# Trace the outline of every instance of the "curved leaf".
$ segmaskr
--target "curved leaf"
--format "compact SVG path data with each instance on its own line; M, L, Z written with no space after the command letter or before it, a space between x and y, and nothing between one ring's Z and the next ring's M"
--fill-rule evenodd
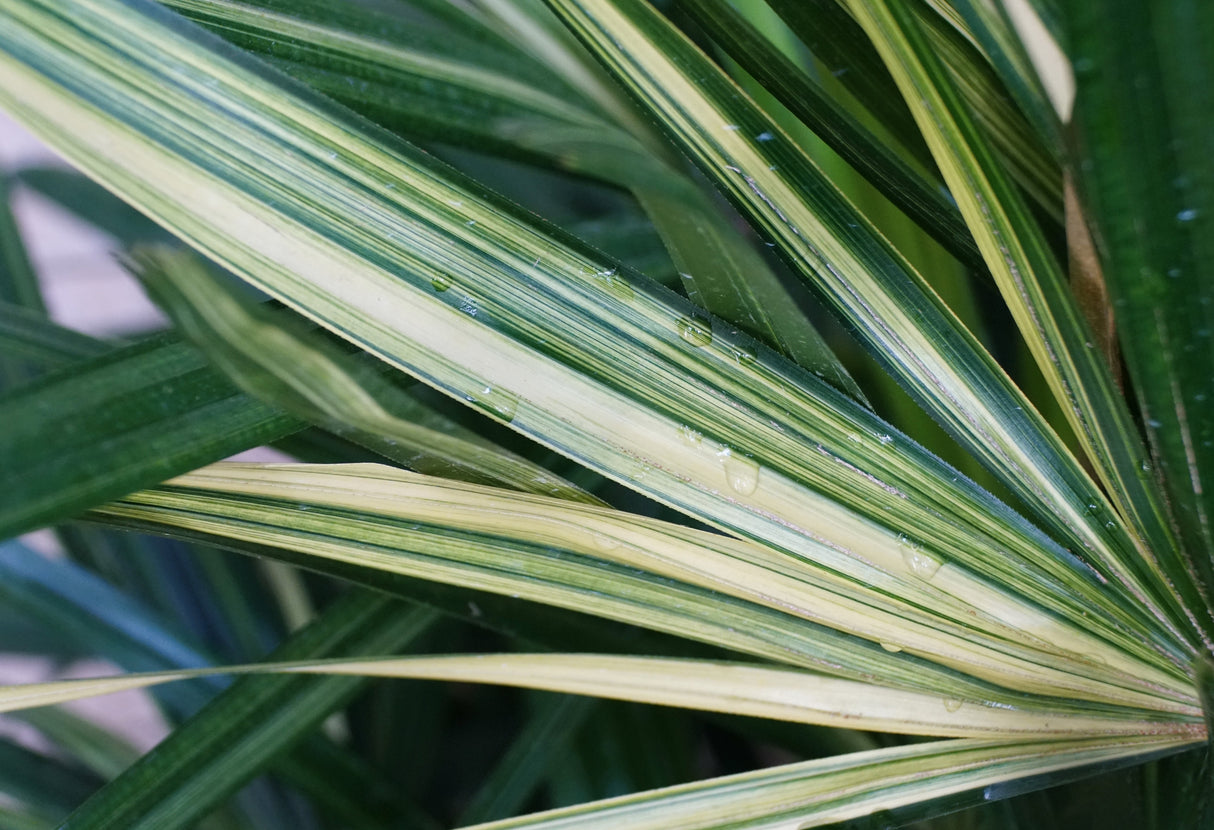
M249 539L367 566L524 597L648 626L800 666L818 667L854 678L881 677L883 682L958 697L951 690L971 682L966 675L1041 693L1111 701L1193 715L1194 708L1161 700L1165 675L1139 676L1146 669L1080 632L1041 628L1049 622L1020 611L1023 630L1041 654L983 634L975 618L961 628L924 615L890 597L885 608L872 604L845 581L813 574L762 548L605 509L427 478L373 465L345 465L325 467L223 464L174 481L171 489L142 493L99 509L99 514ZM713 590L718 610L695 600L696 591ZM954 668L952 673L906 657L923 655ZM666 597L644 590L656 580L665 584ZM821 625L860 635L870 643L830 631ZM727 597L736 598L733 618L726 618ZM1011 638L1018 632L994 628L1000 637ZM1080 654L1059 652L1062 642Z
M107 7L118 0L79 0L81 7L22 5L12 10L0 46L23 60L0 57L0 100L55 139L94 174L221 261L336 332L516 428L666 503L850 579L852 589L948 609L954 620L1024 612L978 573L1003 573L1034 601L1181 679L1187 671L1186 647L1145 619L1086 566L872 414L654 286L637 282L599 255L527 220L412 148L376 133L173 17L141 3L138 16ZM994 411L985 404L993 389L1009 389L1001 375L957 373L989 366L960 332L947 355L939 350L956 329L921 330L919 320L936 305L901 308L901 337L890 341L918 370L934 359L918 388L950 390L949 407L969 389L974 410L942 411L974 437L971 445L1000 465L1021 460L1009 482L1050 507L1039 514L1069 533L1092 531L1090 518L1064 497L1079 470L1058 456L1059 468L1043 465L1052 448L1008 395ZM895 301L883 283L861 269L852 275L886 301ZM357 203L357 221L336 222L333 217ZM180 106L207 116L182 120ZM804 243L786 227L782 243ZM186 55L195 69L178 72ZM121 125L104 107L122 112ZM1026 582L1025 567L1040 575Z
M900 0L853 3L853 10L887 60L927 138L996 279L1006 301L1037 362L1112 499L1112 505L1096 492L1086 509L1113 530L1109 564L1124 583L1145 594L1144 603L1168 612L1174 625L1195 628L1194 641L1200 637L1200 625L1213 632L1214 621L1189 619L1202 604L1198 590L1186 577L1160 496L1141 470L1147 455L1123 400L1075 302L1064 273L1035 222L978 131L936 55L934 42L920 27L914 10ZM1172 565L1165 574L1159 559Z
M977 790L977 802L996 797L1007 785L1025 776L1060 771L1089 764L1119 763L1139 755L1166 754L1177 751L1182 745L1147 738L1123 744L1101 741L1008 742L956 740L882 749L786 766L650 792L477 826L477 830L598 830L626 826L640 830L663 830L672 826L685 830L792 830L823 826L893 810L902 806L967 791Z

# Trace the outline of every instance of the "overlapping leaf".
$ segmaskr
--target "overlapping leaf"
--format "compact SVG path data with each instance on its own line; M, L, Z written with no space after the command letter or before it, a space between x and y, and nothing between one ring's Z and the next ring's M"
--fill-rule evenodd
M1035 509L1035 516L1078 549L1089 551L1106 574L1127 586L1125 590L1149 604L1157 589L1134 572L1133 544L1121 526L1099 515L1104 496L1032 408L901 258L868 229L868 223L838 196L809 160L785 139L763 143L752 138L772 125L675 30L642 2L553 0L572 25L645 104L653 109L670 133L751 219L870 345L870 349L947 428ZM1170 624L1177 630L1187 622L1174 606Z
M213 467L100 509L103 520L270 551L350 576L371 568L456 583L627 620L769 660L768 666L550 654L429 659L394 667L409 674L536 686L833 723L840 719L938 734L1071 735L1067 741L930 745L704 785L500 825L810 826L1042 772L1167 752L1203 737L1190 675L1187 613L1205 602L1194 585L1169 595L1176 562L1166 517L1134 452L1103 448L1134 433L1120 409L1091 453L1126 522L1109 513L1099 489L921 282L746 101L642 3L551 0L606 63L801 272L818 280L844 317L920 399L1022 498L1047 536L844 395L600 254L526 216L447 169L141 0L28 0L0 8L0 104L48 135L94 175L212 257L338 334L559 451L744 540L738 541L608 511L371 468ZM1007 108L974 46L1008 34L885 0L908 15L877 27L887 37L925 30L919 54L938 52L984 127L1048 209L1054 179L1039 144ZM531 126L565 120L575 143L609 117L631 118L602 86L583 116L562 84L535 73L525 84L477 68L468 87L549 108ZM100 470L87 471L88 487L60 500L38 490L19 522L47 521L204 460L208 419L171 461L107 483ZM1157 438L1190 552L1203 537L1199 454L1182 407L1179 443ZM725 256L737 274L756 256L716 221L665 223L663 233L679 266ZM426 1L432 19L473 24L457 49L513 50L476 10ZM1175 350L1145 386L1148 416L1178 388L1205 388L1176 370ZM1115 187L1095 176L1097 222L1117 229L1128 209ZM101 458L130 458L136 429L77 419L81 435L114 434L125 442ZM1080 371L1062 381L1108 410L1117 393ZM325 393L361 391L350 368L324 358ZM635 189L654 214L671 216L679 189ZM67 374L19 401L62 406ZM937 155L954 179L968 145L954 135ZM418 69L438 80L472 77L457 59ZM758 293L717 307L742 325ZM336 64L304 79L335 94ZM47 457L9 442L0 460ZM350 19L324 34L368 39ZM87 456L69 441L55 444L60 462ZM1177 209L1181 225L1206 214L1196 201ZM1072 324L1038 342L1075 345ZM587 171L612 166L598 150L579 161ZM278 356L321 354L288 339ZM992 204L1017 204L996 176ZM972 224L997 239L1009 229L973 219ZM342 670L371 674L389 665L360 663ZM1168 335L1180 313L1172 311L1154 329ZM765 322L759 335L791 354ZM272 323L259 343L281 341ZM359 421L371 434L389 422ZM55 469L43 481L73 480ZM230 6L203 2L207 15ZM190 300L213 312L213 298Z
M530 827L539 830L604 830L624 825L641 830L739 828L750 830L790 830L834 824L957 793L974 791L974 804L996 797L1019 777L1048 771L1060 772L1073 765L1112 763L1142 751L1171 752L1177 747L1142 738L1139 746L1114 747L1098 742L1011 742L951 741L885 749L781 767L585 805L479 826L477 830L511 830Z
M650 130L610 121L607 114L596 111L594 94L584 98L533 66L534 59L519 50L508 55L451 37L449 32L404 31L390 19L361 7L338 9L312 7L291 11L273 5L190 0L169 4L236 43L247 46L297 78L410 137L435 140L517 156L606 181L631 191L650 217L677 266L690 299L707 310L734 323L854 397L864 397L770 268L708 198L665 155L653 152ZM563 65L576 64L577 57L563 53L563 44L551 38L551 49ZM599 98L606 96L612 112L621 110L608 91L595 86Z
M1076 635L975 574L1003 575L1042 606L1093 629L1131 654L1179 677L1184 649L1158 630L1141 637L1143 620L1054 544L867 412L667 295L552 232L543 232L409 147L379 136L158 11L101 13L108 0L84 0L74 12L31 4L15 9L5 30L5 83L5 104L58 141L97 176L238 272L352 340L543 441L694 515L816 563L821 579L844 575L856 592L928 606L954 621L988 618L995 631L1015 631L1029 612L1038 639L1065 642ZM902 338L915 333L913 366L936 354L941 375L918 381L933 388L947 378L958 398L967 389L972 410L948 411L953 421L998 427L1016 457L1049 457L1049 443L1017 414L1010 390L995 411L986 406L999 375L960 376L904 306L896 306ZM1071 482L1037 460L1014 469L1053 490ZM1060 510L1089 530L1092 524L1061 494L1045 503ZM884 303L895 299L866 270L852 275ZM359 205L357 223L334 221L354 202ZM1041 576L1026 583L1023 570L1031 562ZM781 244L804 242L789 230ZM118 123L97 105L122 112ZM122 74L99 72L117 61ZM957 350L972 345L958 332ZM959 367L983 367L970 356Z
M1161 472L1179 539L1203 590L1195 606L1208 607L1214 580L1210 562L1214 547L1210 521L1214 508L1209 481L1214 465L1214 374L1210 370L1214 346L1214 302L1209 275L1214 256L1210 233L1214 184L1209 124L1212 66L1205 40L1214 29L1210 5L1171 1L1152 8L1125 2L1096 14L1090 9L1075 9L1070 24L1077 90L1073 149L1079 162L1074 170L1113 300L1113 308L1152 451L1138 472L1151 485ZM1153 91L1126 95L1127 89Z
M1157 490L1142 468L1149 465L1144 447L1118 389L1070 291L1066 278L1046 239L976 127L934 52L934 45L908 5L898 0L856 4L853 9L887 60L968 220L1008 305L1036 359L1112 499L1112 506L1096 493L1086 509L1111 528L1127 520L1130 528L1112 538L1129 541L1112 550L1111 564L1127 583L1149 593L1149 603L1167 610L1176 625L1186 624L1186 608L1201 608L1200 595L1183 565ZM1209 631L1210 619L1200 621Z
M1193 717L1183 686L1168 693L1166 675L1137 676L1124 656L1079 633L1058 631L1053 646L1040 642L1027 649L982 633L977 625L950 626L899 602L877 607L845 580L821 578L760 547L600 508L427 478L370 465L315 467L224 464L175 480L169 489L142 493L99 509L98 515L251 540L357 564L531 599L637 623L775 660L958 698L976 694L1001 696L1008 693L972 685L971 676L1023 691L1127 704ZM906 658L924 655L954 668L952 672ZM1038 631L1046 621L1024 616L1023 631ZM1068 656L1056 648L1064 643L1081 654ZM1012 694L1013 705L1034 705Z

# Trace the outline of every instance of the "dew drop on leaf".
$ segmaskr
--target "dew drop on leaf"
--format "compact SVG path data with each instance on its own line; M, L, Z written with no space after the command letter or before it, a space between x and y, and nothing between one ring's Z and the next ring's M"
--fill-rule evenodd
M758 486L759 472L759 465L754 461L745 457L737 456L726 450L724 454L724 470L729 487L739 495L748 496L754 493Z
M617 269L613 268L595 271L594 277L601 287L621 300L628 301L634 298L635 292L631 285L617 273Z
M898 538L899 545L902 549L902 558L907 569L913 574L921 579L928 580L933 578L941 566L941 562L923 550L921 545L904 534L900 534Z
M701 446L703 439L703 434L687 425L682 425L679 429L679 436L681 441L688 446L695 448Z
M490 414L507 423L511 422L516 415L519 400L518 396L510 392L490 386L484 386L467 396L469 400L475 403Z
M680 337L689 344L697 348L706 346L712 342L711 326L708 320L692 317L686 317L678 319L677 326Z

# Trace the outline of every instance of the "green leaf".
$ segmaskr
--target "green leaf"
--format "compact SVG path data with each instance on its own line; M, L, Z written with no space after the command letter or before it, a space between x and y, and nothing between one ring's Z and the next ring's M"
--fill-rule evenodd
M59 816L67 813L101 786L103 781L93 773L73 762L32 751L6 738L0 740L0 789L8 799L12 799L38 812Z
M1013 97L1021 112L1033 125L1037 137L1049 150L1054 157L1061 158L1063 145L1062 125L1025 44L1021 41L1009 10L1002 4L989 4L976 0L959 0L951 5L961 17L991 63L1003 84Z
M69 562L51 560L25 548L17 541L8 541L0 549L0 593L5 603L19 610L72 649L70 656L85 654L105 655L110 661L130 671L155 671L173 667L207 665L210 661L204 651L175 632L143 605L80 567ZM176 685L157 692L157 698L171 718L184 718L196 711L222 684L215 680Z
M38 280L12 210L11 200L12 180L6 172L0 170L0 305L26 311L36 318L45 318L46 310ZM0 354L0 389L18 385L37 374L36 368L20 359L20 351L16 358L6 352Z
M1137 754L1170 753L1180 748L1145 737L1122 745L1101 741L1007 742L956 740L889 748L778 767L477 826L477 830L512 830L529 827L538 830L595 830L625 826L639 830L662 830L675 826L683 830L781 830L824 826L855 818L883 814L909 804L968 791L995 795L1003 786L1025 776L1062 771L1090 764L1116 764Z
M550 0L604 61L661 120L665 128L777 246L789 261L855 329L871 351L945 427L1033 509L1034 516L1076 551L1083 551L1109 580L1140 601L1152 599L1156 588L1136 573L1132 542L1117 522L1110 527L1105 497L1027 401L903 259L847 204L805 155L783 137L767 143L750 139L760 130L775 129L695 48L648 6L634 0ZM1157 610L1159 621L1181 638L1186 619L1176 620Z
M37 622L42 630L53 633L73 650L69 654L103 655L110 661L131 671L154 671L186 666L203 666L215 662L210 655L140 603L68 561L54 561L22 548L17 542L7 542L0 549L0 592L5 602ZM340 752L330 743L313 738L293 755L274 759L271 770L341 816L365 816L367 810L381 808L393 799L385 798L376 776L361 770L353 773L333 764ZM172 723L189 719L228 685L223 677L211 676L152 690L152 694ZM16 714L36 724L56 714L55 710L34 710ZM353 804L342 792L356 785L364 788L362 800Z
M531 599L640 624L798 666L814 667L856 678L881 677L884 684L931 691L938 699L994 695L1018 706L1038 705L1003 690L974 686L972 678L986 678L1011 688L1096 701L1115 701L1190 716L1196 712L1187 688L1175 704L1158 697L1167 675L1154 673L1149 684L1141 673L1148 670L1080 632L1066 630L1021 612L1021 636L1031 629L1040 635L1027 650L982 634L975 617L963 628L923 615L891 598L875 607L844 580L824 581L759 547L591 506L427 478L373 465L224 465L175 480L170 488L142 493L99 509L98 514L240 538L352 563ZM919 654L953 667L953 672L907 657ZM1087 656L1056 651L1063 641L1082 654ZM1015 637L1016 631L996 628L1001 637ZM822 627L858 634L869 642Z
M862 391L807 319L795 296L785 287L753 247L729 226L697 189L676 197L665 191L638 187L634 193L653 221L675 263L689 298L707 311L730 322L829 383L834 388L868 406Z
M236 682L119 777L98 792L67 819L68 826L95 828L190 828L262 768L274 756L315 729L331 713L357 692L362 683L357 677L245 677ZM436 619L432 611L409 611L393 600L356 591L340 599L308 627L296 633L273 654L276 659L309 659L336 652L381 651L401 648L425 630Z
M419 472L594 503L602 503L552 473L453 424L366 365L361 365L288 310L269 312L219 279L197 256L172 248L138 248L131 254L130 265L182 331L222 371L253 398L332 431ZM493 407L495 399L486 394L484 402Z
M167 336L160 336L71 366L0 398L0 423L7 425L0 442L0 491L8 494L0 511L0 535L8 536L69 517L103 501L260 444L301 428L302 423L248 398L206 366L201 354Z
M1119 2L1103 10L1068 9L1067 29L1077 86L1072 137L1077 180L1111 294L1122 345L1151 446L1152 460L1141 459L1139 474L1149 485L1162 478L1188 566L1201 582L1203 600L1192 605L1195 611L1207 607L1214 587L1211 477L1214 473L1214 379L1209 370L1214 341L1214 296L1208 276L1214 254L1211 232L1213 212L1214 166L1210 153L1210 118L1214 67L1205 44L1214 31L1214 10L1204 3L1176 1L1150 6Z
M141 242L164 241L168 235L161 227L96 183L77 172L55 167L25 167L16 172L16 180L30 188L127 246Z
M986 619L1000 629L1018 629L1025 606L986 580L1000 575L1051 613L1029 612L1055 637L1054 612L1179 679L1187 673L1187 648L1039 532L858 405L660 290L617 271L615 265L488 196L418 151L371 130L171 16L141 4L139 15L70 10L71 23L37 3L20 7L0 34L0 44L38 66L0 58L0 98L98 176L241 274L352 341L525 433L681 510L791 555L814 578L845 579L851 592L938 609L952 620ZM830 252L849 259L849 276L873 295L864 301L849 288L839 299L897 313L897 327L868 318L869 331L881 337L918 372L918 390L949 389L946 414L1064 536L1094 531L1069 485L1091 485L1018 408L1020 399L938 307L890 295L896 269L876 279L842 242ZM780 242L822 262L785 223ZM743 183L741 192L769 217L780 212ZM131 124L123 126L79 97L116 107ZM862 252L898 264L878 239ZM171 115L179 105L207 115L185 122ZM333 221L350 204L359 204L357 222ZM174 70L186 54L197 66L187 77ZM718 130L748 151L758 151L732 131ZM910 275L898 287L922 295ZM78 39L81 25L90 31L87 50ZM961 399L974 409L951 409Z
M515 65L530 66L530 59L516 58L507 71L501 57L442 36L407 35L380 15L345 10L332 14L315 6L294 12L246 4L190 0L172 4L233 42L252 48L302 81L405 135L464 144L482 153L489 149L516 155L521 148L535 155L530 159L601 179L631 191L651 218L678 267L693 301L745 330L860 401L864 396L809 322L771 269L682 171L646 150L645 142L653 142L648 130L627 131L605 120L577 98L554 101L531 72L516 78ZM291 44L292 62L283 63L284 44ZM614 270L607 268L600 275L608 283ZM577 59L563 54L566 64Z
M916 127L912 117L882 61L865 34L838 0L773 0L769 4L830 74L842 84L862 110L868 113L925 168L931 170L934 162Z
M1182 582L1188 575L1179 557L1159 493L1141 473L1147 455L1129 412L1071 292L1067 278L1036 223L973 122L958 91L935 54L935 43L921 27L913 10L901 0L853 4L853 10L885 58L918 120L998 283L1005 300L1074 431L1112 498L1112 504L1095 493L1086 510L1104 522L1110 546L1108 567L1156 613L1168 615L1176 628L1195 627L1188 615L1203 603L1195 584Z
M46 308L40 289L37 275L34 270L11 207L12 177L4 173L0 178L0 301L18 306L46 316Z
M909 217L925 229L947 250L968 267L983 271L985 264L954 204L943 195L941 179L933 181L913 169L883 144L810 78L771 44L743 17L722 0L681 0L680 4L740 66L756 79L799 119ZM774 139L772 133L760 133L761 138Z
M57 652L66 656L101 655L129 671L151 671L212 664L213 657L168 626L165 621L133 599L70 562L49 560L12 541L0 545L0 594L6 607L17 609L66 647ZM356 766L352 771L332 744L313 739L291 755L282 755L271 763L271 770L308 793L317 803L351 820L365 821L368 814L399 808L378 776ZM194 715L228 685L223 677L210 676L151 690L154 697L164 708L171 721L182 721ZM465 592L443 609L446 614L457 612L500 626L507 617L478 595L475 616L469 609L469 595ZM595 642L574 626L547 618L537 622L538 631L549 631L558 625L576 640ZM34 723L57 712L43 708L14 714ZM353 799L347 794L360 787L361 798ZM379 603L363 599L361 604Z
M28 710L11 716L36 729L59 748L104 780L108 780L118 775L139 757L139 752L122 738L104 729L88 719L73 714L65 709L56 707Z
M965 24L948 5L923 2L915 5L916 16L928 32L934 47L964 96L966 102L1010 168L1017 181L1049 215L1061 219L1061 184L1056 160L1042 146L1035 131L1014 106L987 59L959 29ZM907 143L922 163L930 167L933 162L899 91L877 50L842 0L772 0L772 6L852 94L885 125L894 139Z
M560 762L575 734L592 711L593 701L589 698L569 696L538 695L533 698L536 704L536 710L460 815L458 826L514 815L522 808L548 772Z
M60 326L46 319L44 314L10 303L0 302L0 347L6 356L18 356L46 368L57 368L77 361L101 355L120 344L100 340Z

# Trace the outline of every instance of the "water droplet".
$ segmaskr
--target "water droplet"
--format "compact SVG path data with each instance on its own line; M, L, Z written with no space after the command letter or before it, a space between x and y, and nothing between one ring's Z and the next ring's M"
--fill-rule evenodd
M892 435L884 434L878 434L877 438L881 445L885 446L889 446L893 441Z
M489 414L507 423L513 420L517 411L519 397L511 392L490 386L485 386L467 396L468 400L474 403Z
M892 653L898 653L903 651L902 647L891 643L881 642L880 645L885 651Z
M473 317L477 316L479 309L474 299L469 296L464 296L460 303L459 310Z
M897 541L902 549L902 558L907 569L913 574L921 579L928 580L932 579L941 567L941 562L923 550L920 544L904 534L900 534Z
M774 135L768 131L764 131L756 136L756 140L760 142L768 142L774 139Z
M633 299L635 292L631 285L621 277L617 275L617 268L613 268L595 271L594 279L606 290L620 299L627 301Z
M1197 218L1200 212L1195 209L1186 209L1177 213L1176 220L1183 223L1192 221Z
M463 207L463 200L448 200L448 204L454 207Z
M475 602L469 601L468 603L468 607L470 615L475 618L478 618L482 616L482 612Z
M741 456L734 455L728 448L717 454L723 458L724 470L729 487L741 496L748 496L754 493L757 488L760 470L758 464L751 459Z
M736 124L725 124L722 128L728 131L736 131L740 129L740 126Z
M1161 428L1163 425L1161 421L1154 419L1149 419L1147 423L1150 428L1156 429Z
M629 473L630 478L635 481L640 482L644 480L653 469L650 465L645 464L641 464Z
M711 343L712 339L711 324L707 319L694 317L686 317L678 319L677 326L680 337L694 347L704 347Z
M957 711L961 708L962 702L960 699L954 698L946 698L943 702L946 710L951 713Z
M447 291L451 285L451 280L445 276L440 276L432 277L431 282L432 288L439 293Z
M739 349L735 351L735 360L740 366L747 367L751 367L757 364L757 360L756 356L745 350Z
M698 447L702 444L703 436L700 432L687 425L682 425L679 429L679 433L681 441L691 447Z

